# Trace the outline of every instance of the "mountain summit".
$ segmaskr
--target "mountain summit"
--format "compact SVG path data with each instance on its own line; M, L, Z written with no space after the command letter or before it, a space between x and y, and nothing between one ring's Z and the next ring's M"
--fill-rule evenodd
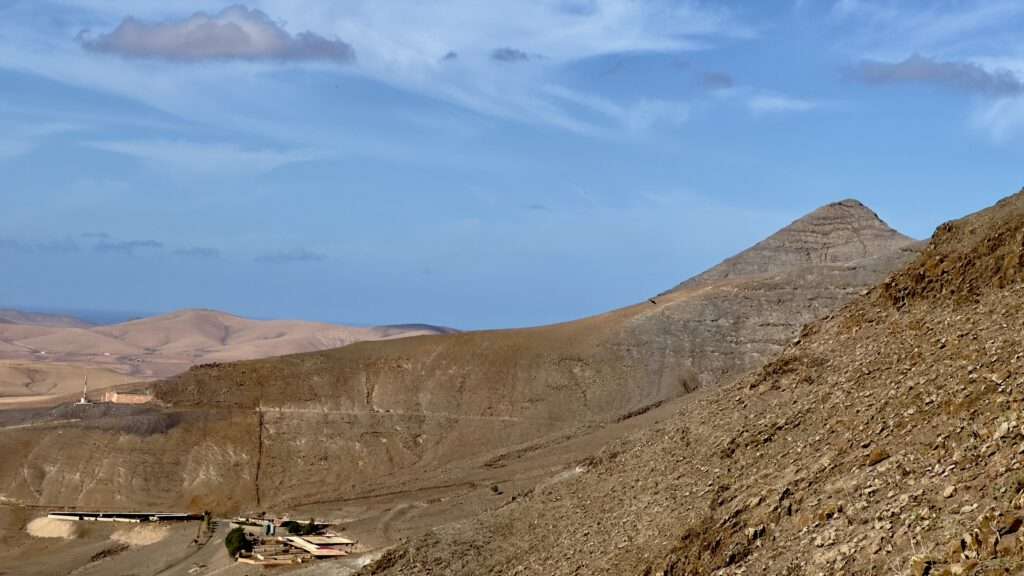
M760 242L703 273L679 285L675 289L716 280L777 273L809 265L844 264L888 254L910 244L913 240L890 227L873 211L856 199L847 199L825 205L802 217Z

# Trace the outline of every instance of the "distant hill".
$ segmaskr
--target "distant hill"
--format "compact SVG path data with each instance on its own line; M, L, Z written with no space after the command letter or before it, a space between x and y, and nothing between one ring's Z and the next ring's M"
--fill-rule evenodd
M421 325L405 327L355 327L299 321L252 320L214 310L188 310L106 326L93 326L70 317L5 310L0 312L0 396L16 396L69 393L80 389L86 374L90 374L94 386L165 377L178 373L195 364L260 358L335 348L364 340L397 338L406 336L447 333L451 330Z
M92 324L76 317L65 315L27 312L14 309L0 309L0 323L42 326L62 327L85 328L92 326Z
M422 331L443 334L452 334L461 332L457 329L443 326L439 326L428 324L413 323L409 324L399 324L378 326L377 328L382 329L404 331Z

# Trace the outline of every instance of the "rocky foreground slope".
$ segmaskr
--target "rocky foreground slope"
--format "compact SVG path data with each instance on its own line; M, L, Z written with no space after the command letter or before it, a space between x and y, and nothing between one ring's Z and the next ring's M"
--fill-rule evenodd
M30 425L0 429L0 496L16 502L52 505L209 508L215 510L286 509L464 484L467 464L521 452L565 436L591 431L712 384L728 380L779 352L798 332L802 324L835 309L904 264L913 255L911 240L894 231L860 203L845 201L820 208L774 236L769 256L779 262L765 269L741 270L682 287L642 304L574 322L532 329L465 333L360 343L329 351L264 360L201 367L151 386L160 406L125 410L71 408L34 417Z
M580 462L575 477L509 498L500 510L401 544L365 574L610 574L639 575L758 574L1024 574L1024 425L1024 191L984 211L940 227L921 256L901 272L833 315L808 325L796 342L764 367L731 384L691 396L667 422L607 447L598 457Z

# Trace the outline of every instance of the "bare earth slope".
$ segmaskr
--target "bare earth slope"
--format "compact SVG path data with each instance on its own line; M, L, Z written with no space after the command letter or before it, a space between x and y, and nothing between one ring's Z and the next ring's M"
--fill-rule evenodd
M576 322L531 329L467 333L360 343L329 351L198 368L150 386L162 405L128 414L93 411L41 414L32 424L0 430L0 447L8 457L0 461L0 495L15 502L85 506L207 507L218 511L346 506L388 494L416 494L473 483L466 479L568 438L596 432L706 385L729 379L762 362L796 336L802 323L834 310L911 258L911 241L883 225L867 208L842 205L829 206L792 225L803 228L835 225L835 219L817 216L840 211L848 242L871 247L868 252L840 249L831 240L819 249L857 259L783 257L791 265L687 287L642 304ZM423 497L416 507L453 506L452 500ZM859 234L887 236L889 243L865 242ZM88 455L69 450L71 443L90 446ZM802 254L815 251L803 243L794 248ZM554 455L548 466L561 466Z
M370 574L619 574L638 575L757 574L1024 574L1024 541L1019 532L1024 516L1024 413L1024 191L978 214L941 226L922 255L902 272L831 316L811 324L781 356L737 382L695 395L678 404L674 418L610 446L597 458L580 463L578 475L519 496L491 514L440 529L399 546L366 572Z
M358 341L440 333L448 331L424 325L401 327L354 327L296 321L259 321L210 310L184 310L171 314L132 321L110 326L92 326L63 317L0 311L0 350L0 396L16 397L66 394L81 390L83 378L88 375L94 388L171 376L200 363L245 360L335 348Z

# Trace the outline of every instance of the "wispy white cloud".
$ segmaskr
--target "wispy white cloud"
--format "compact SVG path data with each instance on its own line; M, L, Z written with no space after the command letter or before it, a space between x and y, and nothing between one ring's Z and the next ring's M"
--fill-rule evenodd
M889 4L874 2L863 0L837 0L833 5L831 11L833 16L839 18L859 17L885 21L897 19L899 11Z
M217 248L198 246L191 246L193 247L179 248L172 251L173 255L187 258L206 259L217 259L221 258L221 251Z
M688 119L690 108L686 102L652 99L644 99L633 104L626 109L624 124L632 133L644 132L657 125L669 127L677 127L685 124Z
M972 117L972 124L984 132L996 143L1005 143L1024 132L1024 97L1013 97L1001 98L978 107Z
M746 103L750 111L756 114L788 112L801 112L813 110L819 107L820 103L816 101L775 94L764 94L751 97Z
M256 258L257 262L277 264L286 263L301 263L318 262L326 260L327 255L305 248L296 248L296 249L273 252L261 255Z
M661 99L642 99L627 103L619 103L597 96L578 92L554 85L549 85L543 90L546 94L576 106L599 114L607 118L618 127L634 134L645 132L657 126L670 127L678 127L689 119L690 107L687 102Z
M450 0L440 5L404 0L384 3L365 0L322 8L316 18L324 22L334 22L333 33L351 40L360 55L360 69L377 79L448 100L482 113L513 117L587 131L587 123L561 102L548 98L543 89L557 81L559 68L566 64L610 53L675 52L702 49L733 38L748 37L754 33L727 9L690 1L658 0L603 0L586 3L586 10L567 9L563 0L534 0L496 5L467 0ZM288 21L304 17L280 1L274 6ZM529 66L498 66L492 57L501 53L503 64L512 61ZM449 50L459 53L457 61L438 62Z
M98 141L86 142L85 145L98 149L139 158L167 168L204 173L223 172L256 173L267 172L289 164L313 160L322 157L322 153L305 150L246 149L233 144L217 143L200 143L181 140L128 140L126 141Z
M605 54L699 50L755 33L727 7L694 1L662 0L598 0L570 3L559 0L534 0L496 5L467 0L426 3L415 0L355 0L343 3L315 2L308 0L256 0L248 5L268 15L259 28L237 26L250 38L246 50L258 55L281 54L268 39L284 33L293 40L306 31L326 39L342 38L358 55L358 62L335 72L363 75L410 92L445 101L485 115L547 125L585 133L595 127L562 101L544 94L543 87L558 82L564 65ZM228 86L277 81L270 65L165 66L155 75L151 64L98 58L67 39L62 41L28 30L0 25L0 32L12 41L0 49L0 65L134 98L163 111L187 118L223 122L233 114L216 95ZM63 0L81 10L94 12L91 21L108 22L106 26L93 25L95 31L114 31L96 38L86 45L129 55L148 55L182 59L235 55L221 40L222 30L194 38L182 31L199 27L187 15L197 9L218 13L214 2L196 2L192 10L184 13L174 5L146 0L130 4L131 14L124 14L124 4L97 0ZM513 67L494 60L495 51L500 54L526 54L529 59ZM146 21L161 34L140 34ZM200 24L209 24L222 16L206 16Z
M832 14L836 21L852 27L852 34L845 35L838 43L845 49L876 59L894 59L915 51L946 56L969 50L984 50L1001 44L1016 37L1015 31L1009 31L1006 26L1008 21L1024 14L1024 4L1014 0L946 0L921 4L878 0L837 0L833 5Z
M133 255L139 250L158 250L163 248L163 243L155 240L124 240L100 239L93 247L93 251L101 253L112 253L128 255Z

